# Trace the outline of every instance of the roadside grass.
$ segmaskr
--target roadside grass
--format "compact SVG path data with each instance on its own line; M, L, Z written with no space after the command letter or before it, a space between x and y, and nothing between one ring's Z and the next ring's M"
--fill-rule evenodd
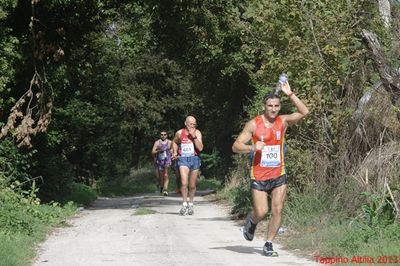
M348 217L332 200L329 194L317 193L310 191L306 191L302 193L293 192L289 194L289 198L284 211L284 221L283 225L289 228L285 237L282 238L282 242L286 248L293 249L301 249L302 253L313 257L317 256L326 257L345 257L351 259L355 256L366 256L375 258L376 263L379 256L398 256L398 248L400 245L400 224L395 221L389 224L383 220L379 221L376 225L369 224L363 217L361 210L355 213L353 217Z
M9 188L0 188L0 265L15 266L30 265L31 261L35 254L35 248L38 243L44 240L47 232L54 226L62 223L68 217L74 214L76 210L76 205L71 202L63 206L57 203L43 204L40 205L37 199L33 196L25 197Z
M222 188L222 183L220 180L214 179L207 179L202 176L197 180L197 187L196 185L197 190L212 190L216 191Z
M248 177L248 159L243 156L233 156L233 164L236 166L230 170L229 176L225 181L220 190L217 191L216 195L216 199L224 201L227 205L231 206L231 215L237 219L241 219L245 218L252 208L252 204L251 195L250 185Z
M400 244L400 222L389 223L384 220L377 222L373 225L369 224L363 217L361 208L350 216L341 208L341 204L335 195L331 195L327 192L318 193L312 188L300 192L289 189L283 213L283 222L282 226L285 230L282 235L278 235L276 240L280 242L286 249L295 250L301 255L315 261L315 256L326 257L346 257L351 261L354 256L365 256L374 258L375 263L378 263L378 258L390 257L400 259L398 252ZM232 214L242 220L251 209L250 189L246 185L227 186L217 192L217 199L226 200L231 207ZM261 225L257 233L265 234ZM265 221L269 220L270 216L266 215Z
M326 257L345 257L351 259L355 256L361 256L374 257L376 264L379 257L392 256L393 261L395 256L399 256L398 252L400 244L400 236L399 238L400 226L398 223L392 225L384 228L366 228L365 224L353 223L350 221L339 222L331 222L325 226L306 227L289 230L286 236L281 239L284 247L293 250L299 250L304 255L315 258L315 256Z
M67 198L66 197L65 202L73 201L75 203L79 206L87 206L92 202L97 199L97 193L92 187L79 183L75 183L75 182L71 184L71 191Z
M154 214L158 212L156 211L151 209L140 207L135 211L134 215L145 215Z
M30 265L30 260L34 255L34 251L32 247L34 244L34 238L25 235L17 234L12 236L3 234L5 233L0 231L0 259L1 257L0 264L2 266L11 266Z
M217 191L216 198L220 200L226 201L231 206L231 213L234 217L238 219L243 219L251 211L252 207L251 194L250 187L247 185L239 185L231 187L226 186L221 189Z
M0 227L0 265L15 266L31 265L31 261L35 255L36 250L35 249L36 245L44 240L48 231L54 226L61 224L64 219L74 214L77 206L70 204L64 207L56 206L51 206L41 205L37 206L33 209L25 209L17 210L13 213L5 213L6 217L2 219ZM28 219L25 221L29 221L30 226L26 230L14 225L18 224L22 225L24 223L19 219ZM9 219L15 219L11 223ZM24 215L20 214L25 211ZM5 222L8 224L4 226Z
M137 170L132 170L130 175L121 178L117 178L112 180L103 181L103 180L98 181L97 186L97 191L100 195L109 197L116 196L128 196L137 193L147 193L156 191L156 186L154 170L150 168L142 168Z

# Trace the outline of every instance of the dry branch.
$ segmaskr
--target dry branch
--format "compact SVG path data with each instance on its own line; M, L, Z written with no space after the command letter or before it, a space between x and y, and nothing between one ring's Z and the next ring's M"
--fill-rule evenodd
M40 0L34 0L31 2L32 12L31 21L29 25L32 37L34 73L28 88L26 91L14 105L11 109L6 124L0 129L0 139L10 133L18 144L18 147L24 146L31 147L31 136L35 135L39 132L44 132L50 123L51 113L53 105L52 99L49 94L45 89L46 79L41 77L37 69L37 54L41 54L37 44L37 36L41 35L35 31L35 23L41 22L35 18L35 6ZM59 49L57 55L64 51Z
M383 51L376 35L368 30L362 29L362 34L372 55L372 59L374 63L376 70L377 70L383 85L385 89L390 93L391 97L392 103L395 104L400 95L400 72L396 69L394 70L390 68L389 63Z

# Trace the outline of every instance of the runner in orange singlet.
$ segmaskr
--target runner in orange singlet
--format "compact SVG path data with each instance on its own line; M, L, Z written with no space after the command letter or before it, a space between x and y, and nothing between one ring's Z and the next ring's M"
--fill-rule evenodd
M281 90L288 96L298 111L288 115L278 115L281 107L279 96L272 93L265 95L263 103L263 114L254 118L247 123L243 130L234 143L232 147L233 152L243 154L250 153L251 159L251 191L253 202L253 210L248 216L242 231L245 239L251 241L253 240L257 223L263 219L268 211L268 193L271 197L271 219L268 226L267 241L262 249L265 256L278 256L277 252L273 250L272 241L276 235L281 223L281 214L283 207L286 194L287 184L287 179L285 167L285 132L287 127L298 122L307 115L309 111L305 104L293 93L288 82L281 85Z

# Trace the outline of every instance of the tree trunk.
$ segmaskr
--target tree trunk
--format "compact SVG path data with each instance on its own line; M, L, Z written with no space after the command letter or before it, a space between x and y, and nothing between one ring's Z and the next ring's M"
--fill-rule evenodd
M385 90L389 92L391 96L392 104L396 105L396 102L400 95L400 73L398 69L391 69L389 65L389 61L387 60L385 55L375 34L367 30L363 29L362 34L367 43L368 48L371 52L375 67L379 75Z
M386 28L389 28L391 23L390 21L391 15L391 6L389 0L379 0L379 11L384 24Z

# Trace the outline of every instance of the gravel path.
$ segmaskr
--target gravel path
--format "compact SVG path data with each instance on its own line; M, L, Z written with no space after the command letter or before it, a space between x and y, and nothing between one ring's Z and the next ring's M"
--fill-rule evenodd
M85 210L75 217L68 221L69 226L56 229L38 249L38 254L33 264L37 266L66 266L139 265L160 265L164 266L175 265L185 266L190 265L239 265L318 265L313 261L298 257L282 249L277 244L273 245L279 253L279 257L266 257L261 254L264 240L256 237L251 243L243 239L240 230L240 226L237 222L230 220L227 210L222 206L214 204L202 196L196 196L195 201L195 214L191 216L178 216L181 202L181 198L174 194L167 197L162 197L155 194L143 194L133 197L105 198L99 198L92 207ZM157 213L144 215L135 215L135 211L142 208L153 210Z

